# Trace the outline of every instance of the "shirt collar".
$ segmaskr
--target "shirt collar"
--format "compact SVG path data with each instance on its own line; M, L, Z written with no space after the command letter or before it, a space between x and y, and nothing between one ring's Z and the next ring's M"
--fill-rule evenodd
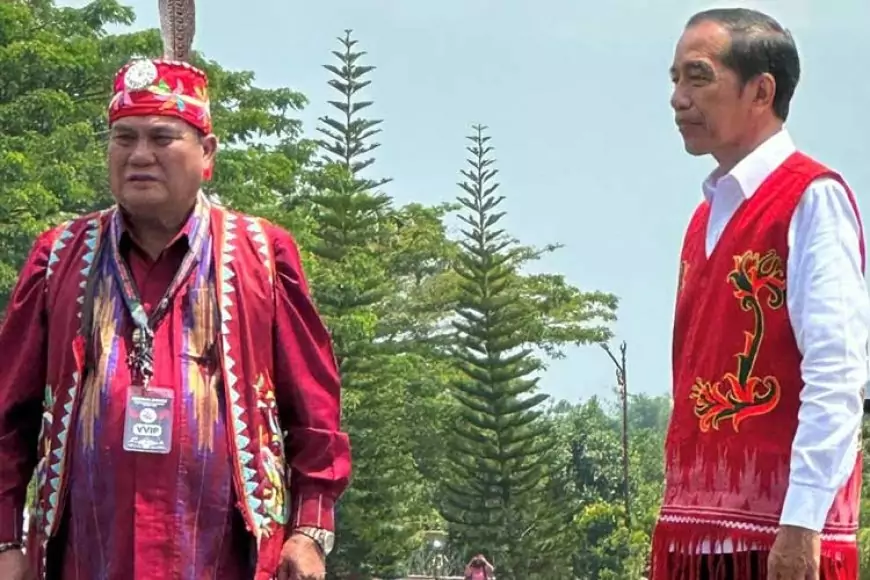
M178 242L183 240L189 243L194 221L194 216L197 210L197 206L202 203L202 199L198 199L197 204L191 212L182 228L173 238L166 248L174 246ZM120 233L119 240L122 250L128 250L130 244L136 244L135 240L127 228L122 214Z
M783 129L765 141L743 159L730 171L724 175L720 175L718 169L711 173L703 183L702 188L705 197L709 203L715 194L724 187L736 187L743 196L747 199L753 195L769 175L775 170L791 155L797 150L787 129Z

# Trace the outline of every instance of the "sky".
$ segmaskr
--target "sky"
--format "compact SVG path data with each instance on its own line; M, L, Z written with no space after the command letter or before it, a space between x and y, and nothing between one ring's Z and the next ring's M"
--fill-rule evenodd
M670 344L678 258L684 227L701 197L700 183L714 166L712 159L688 157L673 123L668 70L681 29L690 15L705 8L744 6L760 9L774 16L795 35L804 68L787 126L799 147L843 174L855 192L864 215L870 215L870 123L863 109L870 101L870 77L865 73L870 41L863 33L870 18L868 0L769 0L718 2L699 0L609 0L597 3L568 0L318 0L199 1L196 49L228 68L254 71L259 87L293 87L311 101L301 116L311 137L318 117L330 112L326 100L334 97L324 68L345 29L352 29L374 70L365 98L375 100L370 115L385 119L373 175L395 178L385 189L398 203L454 201L465 156L465 139L474 124L488 125L498 164L508 230L526 244L562 243L564 247L538 264L536 270L562 274L580 289L610 291L621 298L614 342L627 341L629 391L659 394L670 391ZM550 364L541 381L542 388L557 398L574 402L594 395L609 396L614 384L614 365L597 345L567 349L565 358ZM138 13L137 28L157 26L157 0L125 0ZM70 0L59 4L84 5L81 0Z

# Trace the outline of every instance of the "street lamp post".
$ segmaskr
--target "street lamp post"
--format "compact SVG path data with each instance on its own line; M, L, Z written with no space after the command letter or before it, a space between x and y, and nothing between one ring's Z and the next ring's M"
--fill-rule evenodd
M627 345L624 341L619 345L620 359L616 357L607 343L599 344L608 355L616 368L616 377L622 409L622 435L623 489L626 524L630 529L631 526L630 491L629 468L628 412L628 398L626 364L626 355Z
M437 580L443 576L444 570L444 556L441 549L444 547L444 542L440 539L435 538L432 542L432 546L435 553L433 560L433 567L434 579Z

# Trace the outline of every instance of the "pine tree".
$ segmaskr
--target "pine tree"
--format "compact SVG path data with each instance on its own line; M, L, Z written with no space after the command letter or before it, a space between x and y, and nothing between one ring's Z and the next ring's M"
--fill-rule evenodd
M338 505L337 549L330 562L330 574L339 579L399 574L414 532L409 528L414 497L419 496L420 481L412 457L411 440L403 411L406 377L401 360L389 353L380 339L379 328L384 299L394 291L387 252L390 229L384 224L391 212L391 198L376 189L387 183L388 179L369 179L362 174L372 166L374 158L368 156L378 145L370 141L379 131L380 120L363 118L360 113L373 103L359 100L359 92L371 83L365 77L375 68L358 64L364 53L357 51L349 30L339 40L343 50L334 52L339 64L324 66L335 76L328 82L341 96L329 104L338 111L337 118L323 117L318 130L328 138L319 142L325 161L318 193L311 197L316 238L310 248L315 257L310 269L315 300L332 334L343 385L344 426L353 441L354 482Z
M523 328L530 314L521 304L522 291L517 286L517 267L523 258L523 252L498 225L505 213L498 209L504 198L495 194L498 187L491 146L484 127L476 126L468 148L470 169L461 171L466 180L460 185L465 194L457 199L468 212L459 218L465 225L458 264L456 270L461 279L461 294L457 320L454 324L457 331L456 359L465 379L456 386L455 395L461 410L461 418L455 428L452 459L457 478L447 482L443 515L453 525L454 533L472 552L482 551L493 558L500 580L530 579L526 531L533 523L535 507L539 502L546 479L546 429L539 408L548 396L535 393L537 380L533 375L541 366L524 343Z
M318 305L326 316L333 318L337 356L345 378L354 370L347 365L356 365L355 354L362 354L364 340L350 340L350 336L361 337L359 329L344 328L348 313L363 314L370 320L375 316L374 307L388 292L389 281L378 259L382 239L380 223L382 215L390 208L391 198L374 189L390 181L386 179L371 180L361 174L376 161L373 157L365 157L380 145L369 140L380 132L380 120L361 117L360 112L371 105L373 101L358 101L358 93L372 82L365 77L376 67L359 65L359 59L367 53L353 51L358 41L352 39L350 30L345 30L345 36L337 38L344 50L332 52L339 65L323 65L334 77L327 83L341 95L339 99L327 101L339 114L338 118L326 116L320 118L319 132L328 138L317 141L324 156L324 170L315 184L320 192L313 196L313 218L317 226L317 240L310 250L330 272L321 272L331 281L316 288Z
M316 129L328 139L318 141L320 146L326 153L328 159L343 166L352 177L357 190L371 192L392 180L388 178L373 180L361 177L361 173L376 161L373 157L363 158L379 147L381 143L371 142L372 138L381 132L380 125L383 120L361 117L360 112L372 105L373 101L357 101L357 94L372 83L365 78L377 67L358 64L359 60L368 54L364 51L354 51L358 41L352 38L352 30L345 30L345 36L338 38L343 50L331 52L339 62L339 66L324 64L324 68L335 76L327 83L341 95L341 100L330 100L329 104L340 112L343 118L337 119L325 116L318 120L323 124Z

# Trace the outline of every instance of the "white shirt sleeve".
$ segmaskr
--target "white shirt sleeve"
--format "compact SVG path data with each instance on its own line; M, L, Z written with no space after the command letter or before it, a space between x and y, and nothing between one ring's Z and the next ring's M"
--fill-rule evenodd
M789 483L780 523L821 532L835 496L851 474L859 447L863 410L863 390L868 380L868 328L870 324L870 302L864 278L860 247L861 235L858 218L842 185L833 179L825 178L813 182L804 194L790 223L787 269L787 308L798 346L802 354L801 375L804 384L800 394L799 422L792 446Z

